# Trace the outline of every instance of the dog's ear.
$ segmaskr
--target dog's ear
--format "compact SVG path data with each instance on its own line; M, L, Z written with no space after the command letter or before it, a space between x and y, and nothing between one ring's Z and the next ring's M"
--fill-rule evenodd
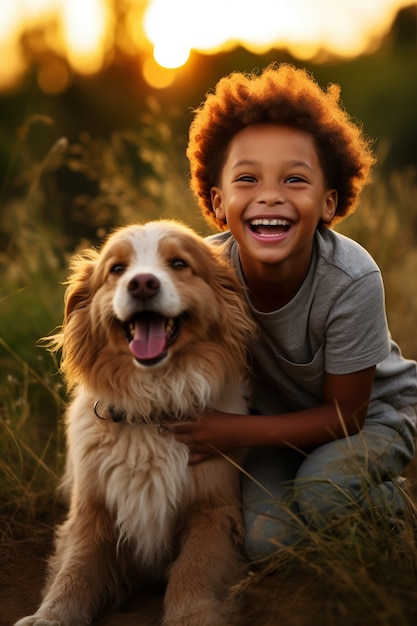
M79 256L76 256L72 259L70 267L71 271L65 297L64 324L68 318L73 311L83 308L89 305L93 296L93 276L97 255L94 251L92 251Z

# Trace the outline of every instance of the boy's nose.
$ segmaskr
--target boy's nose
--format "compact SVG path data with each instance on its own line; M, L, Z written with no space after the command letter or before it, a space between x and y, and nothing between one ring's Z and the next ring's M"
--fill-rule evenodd
M261 190L259 197L259 202L267 205L268 206L273 206L277 204L281 204L285 202L285 196L280 186L276 185L265 187Z

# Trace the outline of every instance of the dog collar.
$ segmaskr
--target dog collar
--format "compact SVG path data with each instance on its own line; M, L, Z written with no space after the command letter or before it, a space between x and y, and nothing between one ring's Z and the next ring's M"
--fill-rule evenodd
M101 401L97 400L94 404L93 410L97 418L104 421L112 420L114 422L121 422L126 420L126 412L117 411L114 407L110 405L107 410L109 414L109 417L105 417L99 413L98 407Z
M122 411L118 411L114 406L110 405L107 409L110 417L105 417L99 413L98 407L100 403L100 399L94 402L93 410L97 418L104 421L108 421L110 420L116 423L118 423L126 421L126 412ZM172 432L170 428L156 420L150 416L148 420L143 418L139 420L140 423L149 427L157 429L157 431L160 436L164 436Z

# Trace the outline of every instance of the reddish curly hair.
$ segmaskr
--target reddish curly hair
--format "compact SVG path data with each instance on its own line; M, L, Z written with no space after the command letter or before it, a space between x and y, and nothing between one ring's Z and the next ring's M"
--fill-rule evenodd
M208 94L205 101L196 111L190 127L187 155L190 163L191 179L191 188L207 221L221 230L227 228L224 223L216 219L211 202L210 191L213 186L218 186L230 142L237 133L247 126L265 123L274 123L300 129L310 134L314 140L327 187L338 191L338 206L331 225L353 212L357 206L360 192L369 181L372 166L375 162L369 139L364 135L361 128L352 121L340 103L340 86L333 84L329 85L326 91L322 90L313 77L306 71L288 64L274 65L265 68L261 75L235 72L219 80L214 92Z

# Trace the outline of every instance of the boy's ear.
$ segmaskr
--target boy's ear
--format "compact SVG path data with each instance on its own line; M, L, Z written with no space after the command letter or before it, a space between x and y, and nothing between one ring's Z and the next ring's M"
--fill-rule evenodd
M338 201L338 194L337 190L333 189L327 192L321 218L323 222L328 223L332 220L336 212Z
M216 218L219 222L225 221L225 213L222 204L222 198L221 189L217 187L212 187L210 191L212 207Z

